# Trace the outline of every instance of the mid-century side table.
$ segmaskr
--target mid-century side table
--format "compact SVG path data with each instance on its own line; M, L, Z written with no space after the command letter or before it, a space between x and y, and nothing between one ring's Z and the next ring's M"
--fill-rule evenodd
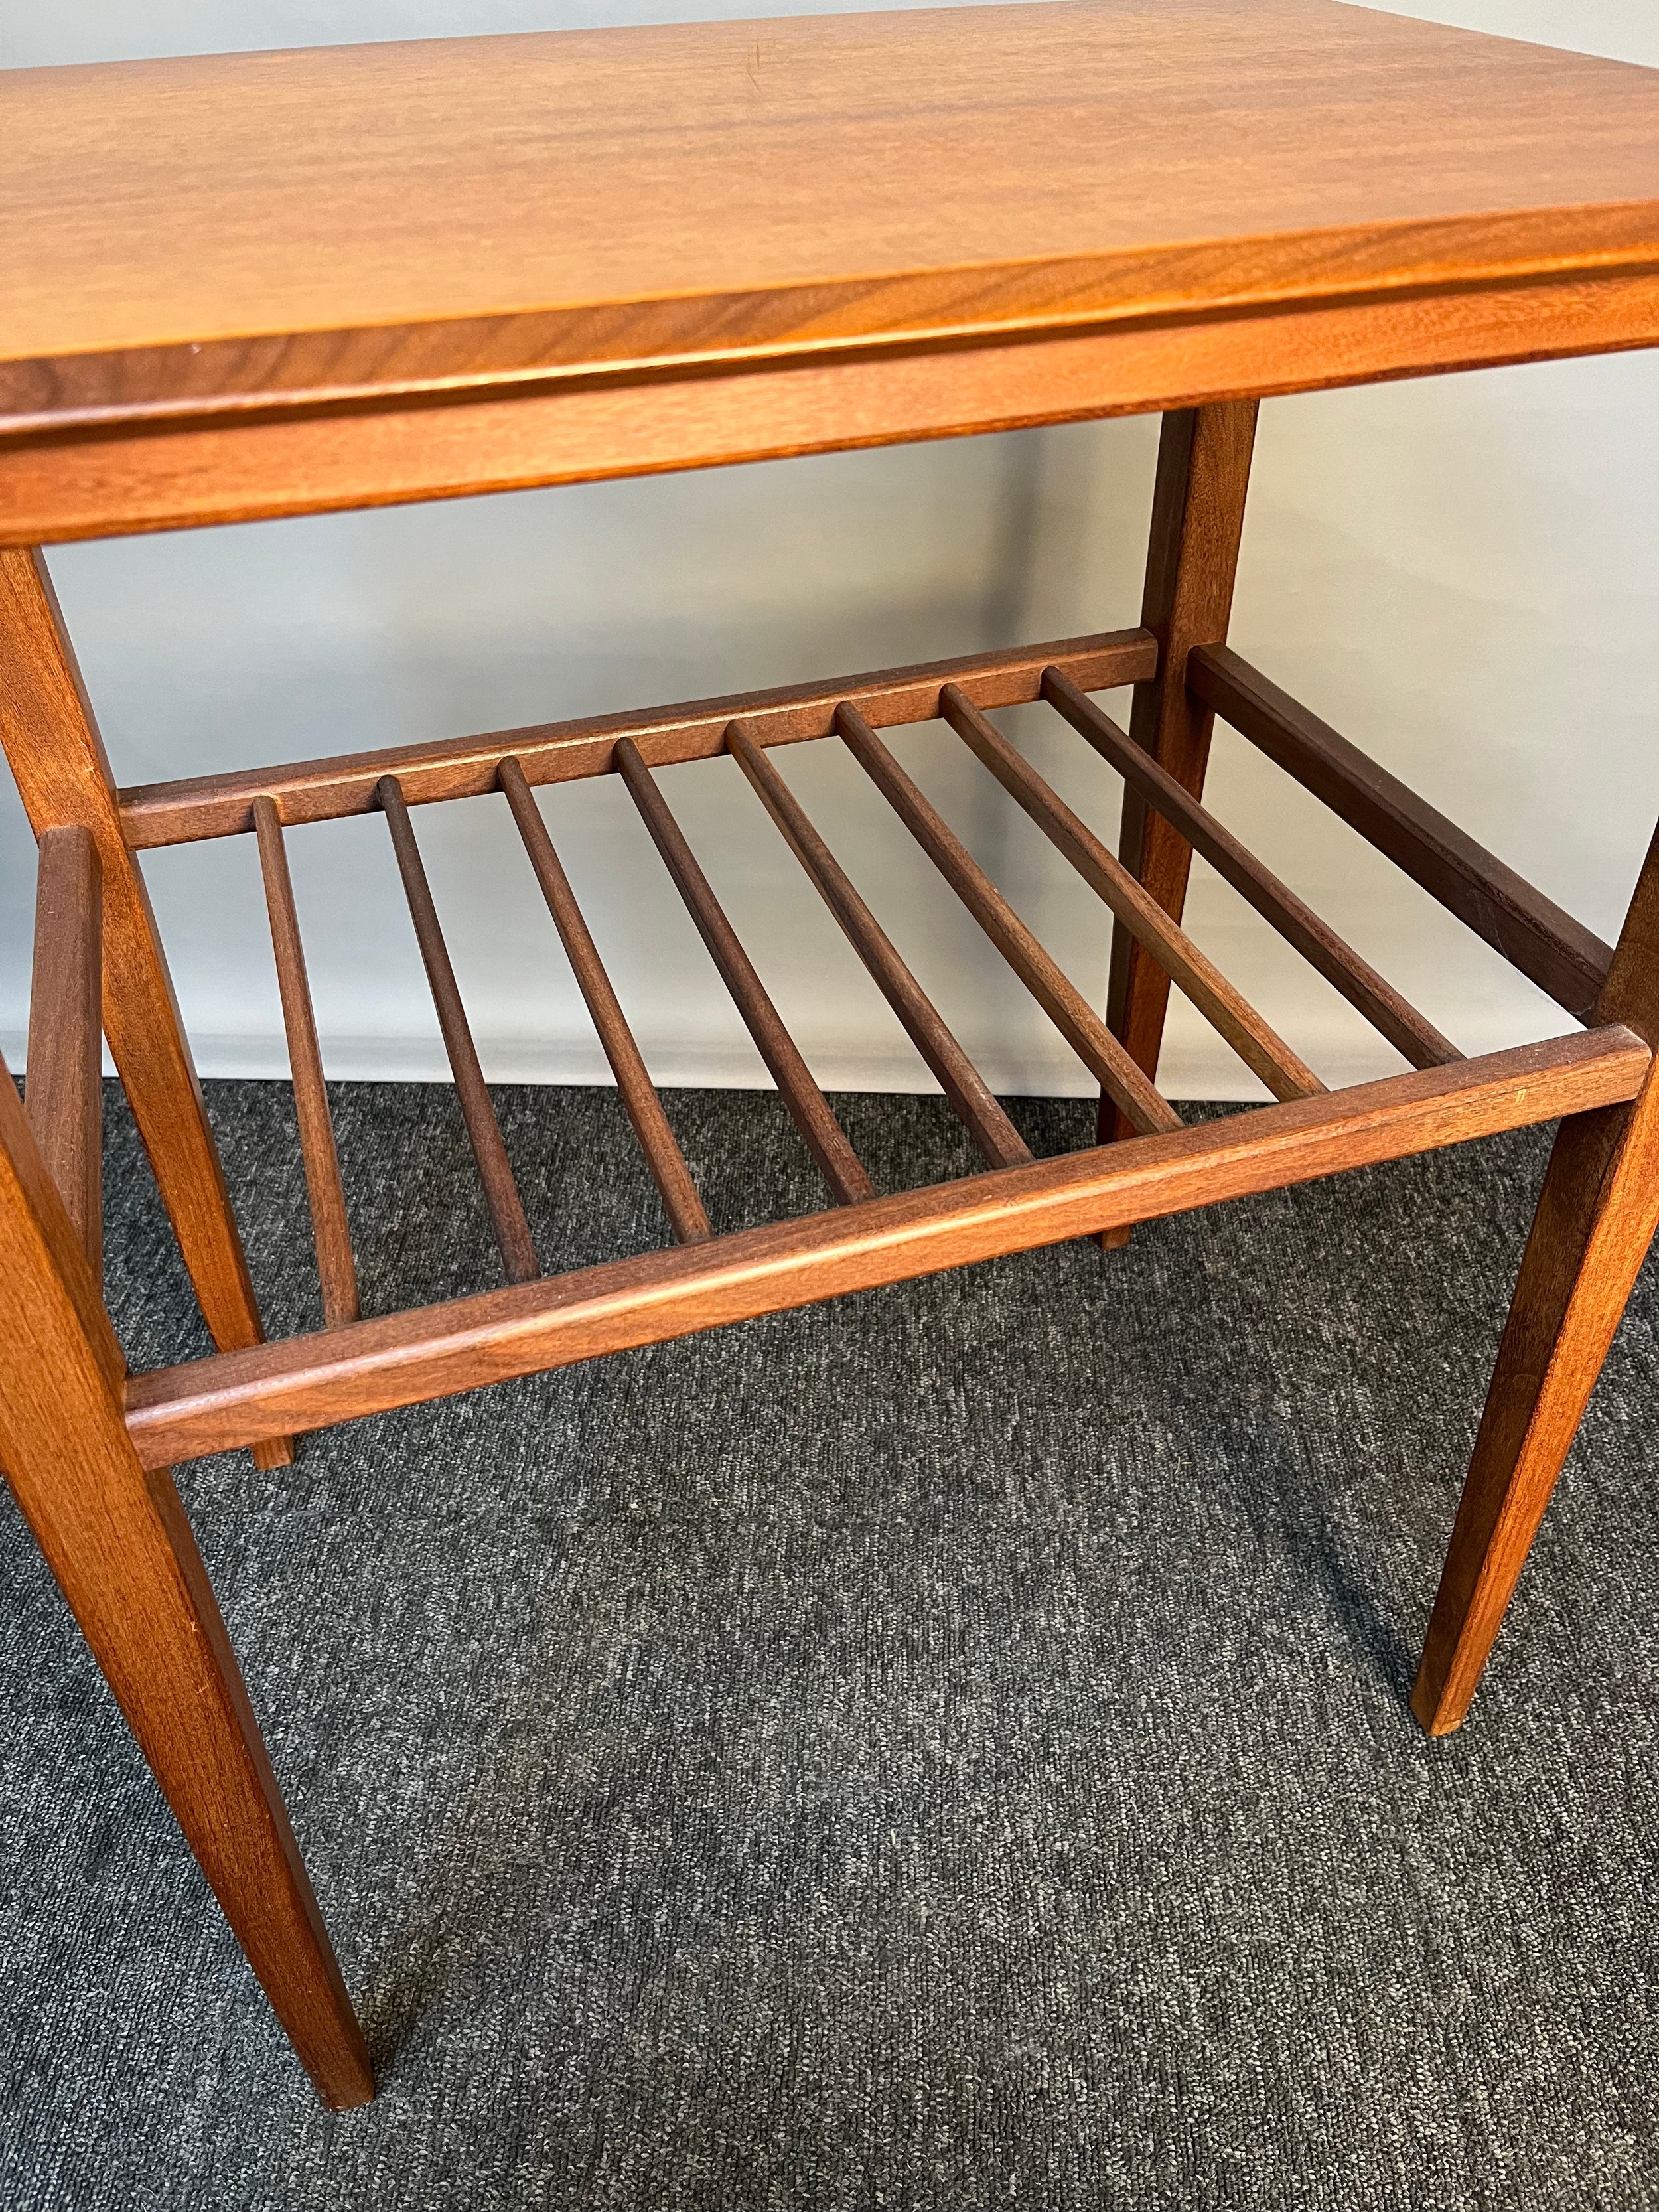
M1458 1727L1659 1214L1659 861L1649 855L1617 945L1609 948L1225 644L1258 400L1269 393L1659 343L1659 74L1440 28L1327 0L1051 0L1045 3L343 48L0 75L0 185L8 202L0 374L0 733L40 847L26 1101L0 1081L0 1458L24 1514L300 2057L331 2106L372 2096L371 2066L169 1468L236 1445L274 1473L303 1431L763 1313L1089 1233L1109 1245L1149 1218L1534 1122L1560 1122L1431 1623L1413 1705L1436 1735ZM563 483L1155 410L1164 416L1143 607L1129 628L772 690L144 787L115 788L40 550L58 542ZM416 1310L362 1319L284 843L322 819L385 815L500 1248L504 1287ZM664 1249L575 1273L544 1272L497 1129L419 851L420 809L489 793L511 811L663 1200ZM823 1210L753 1231L714 1236L549 834L538 785L620 775L823 1176ZM326 1326L267 1343L143 883L147 848L244 837L269 899ZM787 841L966 1125L984 1171L939 1187L879 1194L790 1037L653 777L663 763L722 757L732 807ZM1065 1158L1036 1161L780 772L774 749L805 741L846 745L1102 1087L1099 1142ZM1201 786L1218 714L1558 1001L1565 1033L1526 1048L1467 1058L1205 809ZM880 732L942 717L1114 917L1105 1017L1060 969L908 775ZM131 1375L100 1297L98 1106L100 1026L125 1087L216 1347L193 1364ZM1192 852L1200 852L1399 1052L1402 1073L1333 1094L1180 927ZM1231 1044L1278 1103L1187 1127L1154 1086L1171 980ZM999 707L1044 700L1123 777L1117 850L1066 805L992 719ZM1127 732L1091 696L1134 686Z

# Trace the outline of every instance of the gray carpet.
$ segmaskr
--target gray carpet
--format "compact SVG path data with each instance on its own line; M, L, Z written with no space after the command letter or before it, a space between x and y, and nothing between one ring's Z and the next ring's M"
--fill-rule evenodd
M8 2207L1600 2207L1659 2205L1659 1995L1655 1994L1659 1590L1653 1282L1628 1319L1468 1728L1431 1747L1405 1711L1412 1665L1544 1149L1531 1133L1150 1228L1117 1257L1079 1244L336 1431L272 1479L228 1456L180 1477L384 2084L372 2109L331 2118L313 2102L9 1504L0 1521L3 1663L0 2173ZM440 1090L350 1086L337 1097L369 1311L485 1285L495 1277L453 1100ZM574 1265L660 1242L660 1217L611 1093L506 1091L501 1115L544 1258ZM210 1096L272 1325L317 1320L286 1091L228 1084ZM669 1106L720 1227L818 1206L820 1187L772 1097L676 1093ZM186 1288L123 1110L111 1106L111 1285L135 1364L204 1348ZM938 1101L843 1100L852 1136L886 1188L969 1166ZM1079 1142L1086 1109L1033 1102L1012 1109L1039 1152Z

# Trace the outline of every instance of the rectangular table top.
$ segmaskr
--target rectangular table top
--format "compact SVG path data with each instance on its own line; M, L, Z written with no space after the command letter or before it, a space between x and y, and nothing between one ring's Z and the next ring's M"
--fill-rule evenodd
M1170 307L1220 308L1414 283L1445 288L1514 271L1659 259L1659 73L1430 25L1325 0L1066 0L1061 3L376 45L0 73L0 188L4 202L3 416L123 414L206 398L458 380L489 384L530 371L1071 323Z
M1242 358L1231 382L1262 389L1526 354L1527 285L1637 275L1659 285L1659 72L1445 28L1328 0L1036 0L1037 3L411 42L1 73L0 447L125 430L551 390L579 380L785 364L1176 323L1244 325L1251 316L1504 290L1507 326L1457 347L1407 330L1374 364L1364 349L1322 368L1304 333L1295 374ZM866 383L817 440L795 427L763 451L903 434L930 427L920 398L890 430ZM1535 351L1650 342L1649 292L1638 315L1574 320ZM1181 367L1118 381L1099 405L1166 404ZM947 428L994 426L1003 402L962 396ZM524 458L477 482L550 480L557 471ZM23 504L44 495L39 453L15 477ZM104 495L87 478L74 493L82 520ZM1057 419L1059 396L1022 419Z

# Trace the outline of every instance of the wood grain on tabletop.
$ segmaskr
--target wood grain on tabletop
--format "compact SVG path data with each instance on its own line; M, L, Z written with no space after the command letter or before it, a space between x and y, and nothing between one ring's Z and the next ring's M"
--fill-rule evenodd
M223 410L158 437L146 428L0 437L0 544L21 546L569 483L1002 430L1476 367L1659 345L1659 272L1613 268L1565 280L1519 279L1433 294L1416 286L1313 306L1299 301L1243 314L1160 313L994 340L819 349L750 364L739 375L726 366L459 384L434 399L403 386L367 399Z
M0 137L9 279L3 336L7 416L53 419L456 379L491 382L538 369L781 349L1419 284L1437 289L1504 274L1651 262L1659 253L1659 73L1317 0L1061 0L1063 3L892 12L380 44L0 73Z

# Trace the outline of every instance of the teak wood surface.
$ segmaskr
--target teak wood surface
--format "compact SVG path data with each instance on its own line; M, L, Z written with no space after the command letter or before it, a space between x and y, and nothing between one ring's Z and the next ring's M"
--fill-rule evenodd
M348 2106L374 2094L369 2063L168 1467L238 1444L275 1469L298 1431L1082 1234L1121 1243L1134 1223L1549 1119L1561 1121L1428 1631L1413 1707L1434 1735L1461 1723L1659 1214L1659 840L1611 949L1226 646L1259 398L1271 392L1659 343L1659 74L1315 0L1039 0L1037 4L411 43L0 74L0 179L10 286L0 312L0 731L41 849L27 1103L0 1066L0 1464L252 1966L325 2100ZM1139 628L685 704L116 791L38 549L46 542L708 465L1157 409L1165 411ZM510 1286L410 1313L357 1320L356 1273L283 837L313 821L386 811ZM494 792L506 798L679 1240L669 1249L543 1280L454 980L409 810ZM806 1218L715 1237L536 804L532 786L618 772L838 1204ZM920 1191L877 1194L705 878L653 769L732 755L972 1131L992 1170ZM136 855L143 848L253 832L266 885L325 1306L321 1332L266 1345ZM1105 1088L1101 1144L1036 1161L794 798L770 749L839 735ZM1203 808L1204 762L1218 713L1589 1027L1468 1060ZM942 715L1115 914L1108 1021L1102 1023L875 733ZM213 1358L130 1378L96 1278L101 1019L216 1345ZM1414 1063L1410 1073L1331 1095L1178 927L1195 848ZM1154 1087L1172 977L1285 1103L1187 1127ZM989 714L1046 700L1126 778L1119 854L1063 805ZM1126 684L1137 694L1127 733L1088 695Z
M296 1116L325 1322L330 1327L358 1318L359 1297L348 1215L293 889L278 810L269 796L254 801L254 818L287 1042Z
M489 793L497 787L501 761L510 756L529 785L581 779L615 769L620 742L628 738L648 769L721 755L730 724L740 715L752 740L768 746L821 738L834 732L838 708L851 704L878 729L927 720L937 713L942 686L951 684L983 708L1029 702L1041 697L1046 670L1056 668L1085 690L1107 690L1149 679L1158 664L1156 641L1145 630L1134 629L1014 649L988 652L820 682L323 759L240 770L123 790L118 795L123 836L134 850L248 832L257 797L270 793L289 825L375 811L380 779L395 774L409 805Z
M125 840L106 755L43 560L36 553L0 550L0 738L36 837L57 828L79 824L92 836L102 872L103 1027L213 1340L223 1350L258 1342L263 1330L246 1260L144 882ZM261 1464L275 1468L291 1455L285 1443L274 1440L260 1448Z
M1202 795L1213 714L1187 687L1187 664L1194 648L1224 639L1230 620L1257 418L1255 399L1210 409L1167 413L1161 428L1141 620L1158 641L1159 664L1156 678L1135 690L1129 736L1170 779L1195 799ZM1151 1076L1156 1070L1161 1049L1170 979L1121 915L1114 925L1108 997L1109 1018L1133 1058ZM1175 922L1181 920L1193 850L1170 818L1149 808L1139 788L1130 784L1124 794L1120 842L1122 860ZM1103 1104L1100 1133L1103 1137L1130 1133L1120 1111Z
M854 708L844 705L837 714L837 728L849 749L988 935L1102 1086L1119 1104L1139 1134L1181 1127L1180 1118L1133 1061L1104 1022L1040 942L882 740Z
M712 1231L694 1179L678 1146L553 842L516 758L509 757L500 764L499 781L604 1050L677 1238L683 1243L706 1241Z
M1545 1178L1465 1486L1413 1693L1413 1710L1431 1735L1449 1734L1463 1721L1529 1548L1659 1221L1659 1085L1650 1072L1634 1102L1564 1118ZM1659 833L1655 833L1594 1016L1659 1045Z
M26 1115L42 1161L64 1206L95 1278L101 1279L101 1068L102 871L90 831L78 823L46 830L39 841L34 949L29 1004Z
M842 1204L857 1204L874 1195L872 1183L812 1076L632 739L624 738L615 747L617 767L656 847L799 1133L834 1194Z
M1164 817L1199 853L1384 1036L1413 1066L1443 1065L1462 1057L1455 1048L1253 854L1057 667L1044 672L1043 695L1121 775L1143 801Z
M1659 76L1322 0L1049 0L1041 3L379 45L0 74L0 180L13 283L0 342L0 514L17 543L620 473L1195 401L1659 339Z
M997 727L954 686L946 686L940 697L941 714L1113 913L1115 931L1121 929L1159 963L1165 986L1173 979L1273 1096L1282 1100L1322 1092L1324 1085L1178 926L1157 896L1144 886L1133 867L1115 857L1072 809L1065 804ZM1133 1133L1133 1117L1116 1109L1125 1133ZM1121 1033L1121 1013L1108 1016ZM1152 1079L1144 1058L1139 1064L1148 1084ZM1146 1054L1156 1066L1156 1052Z
M0 1062L0 1343L4 1344L5 1387L0 1390L0 1460L13 1492L95 1657L271 2003L326 2104L349 2107L373 2096L373 2071L191 1532L168 1474L143 1471L124 1425L120 1399L124 1363L76 1229L38 1152L8 1071Z

